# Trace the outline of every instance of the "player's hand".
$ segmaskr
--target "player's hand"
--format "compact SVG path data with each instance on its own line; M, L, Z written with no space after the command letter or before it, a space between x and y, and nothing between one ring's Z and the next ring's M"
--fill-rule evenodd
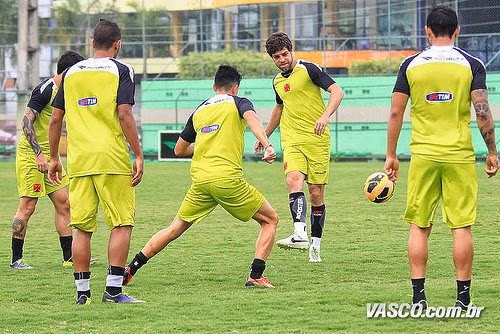
M137 185L141 182L144 170L144 162L142 157L136 157L136 159L133 164L133 172L131 186L135 187Z
M257 140L254 145L254 153L256 154L260 154L264 152L264 146L259 142L261 141Z
M316 134L319 136L321 136L327 129L328 121L329 121L328 117L324 116L321 116L316 122L314 130L315 134Z
M58 160L52 160L49 165L48 172L48 178L51 183L52 184L56 186L60 185L63 177L62 174L62 165L60 161Z
M36 158L36 160L37 170L42 173L47 173L48 171L49 166L48 165L48 161L46 157L42 151Z
M488 176L488 178L495 176L499 168L498 154L488 154L487 159L486 157L486 162L487 168L486 166L485 171Z
M276 153L273 146L272 145L268 145L265 149L264 156L262 159L264 161L270 164L276 159Z
M396 183L397 179L398 179L399 163L398 159L395 157L386 157L386 160L384 166L384 171L387 175L389 179L395 183Z

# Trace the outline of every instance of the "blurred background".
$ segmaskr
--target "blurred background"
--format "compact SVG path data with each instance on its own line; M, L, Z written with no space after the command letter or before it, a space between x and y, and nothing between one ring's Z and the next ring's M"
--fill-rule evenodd
M122 28L122 49L119 59L134 66L137 84L135 113L144 151L150 159L170 158L170 144L194 108L212 94L212 78L218 66L223 63L236 66L244 76L239 94L253 100L260 117L266 122L275 103L271 79L278 71L264 50L264 40L274 31L284 31L292 38L296 57L317 63L338 82L346 94L343 103L331 120L332 144L332 158L366 160L382 158L385 151L385 132L391 94L399 64L406 57L428 46L424 29L427 13L434 4L448 5L457 11L461 30L457 45L483 61L488 71L488 86L493 113L500 116L500 0L308 0L304 1L256 0L0 0L0 158L12 159L19 130L19 114L23 114L30 91L41 79L53 76L59 55L70 48L87 57L92 57L91 43L93 28L101 17L116 21ZM401 157L409 156L408 147L411 122L406 117L399 147ZM479 158L486 151L479 132L473 130L475 147ZM248 133L246 157L252 158L253 138ZM273 135L272 141L279 147L279 136Z

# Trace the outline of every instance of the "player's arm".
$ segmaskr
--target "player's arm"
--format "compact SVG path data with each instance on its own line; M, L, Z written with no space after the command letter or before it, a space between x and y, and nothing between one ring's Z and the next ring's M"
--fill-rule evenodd
M398 177L399 163L396 153L397 145L402 126L404 113L409 97L408 95L398 92L394 92L392 96L391 108L388 122L387 135L387 143L386 158L384 168L385 173L388 175L391 181L396 181Z
M317 121L315 125L315 129L314 130L317 135L323 134L329 121L331 116L333 115L340 105L344 96L344 92L336 82L328 87L326 91L330 93L330 95L328 103L324 113Z
M48 163L47 159L42 150L37 139L36 132L34 128L34 123L38 117L40 112L30 107L27 107L21 123L21 126L27 140L36 156L36 162L38 171L44 173L48 171Z
M192 155L194 152L194 143L189 143L191 142L186 141L180 137L179 137L174 148L174 154L181 157L186 156Z
M476 89L471 92L471 98L475 111L477 124L488 150L488 154L486 161L487 166L485 170L486 174L490 177L495 176L498 170L498 152L496 147L495 128L488 101L488 93L486 89Z
M266 162L271 163L276 159L276 153L272 145L269 140L265 130L264 129L262 122L258 116L253 110L249 110L244 113L243 117L246 121L248 126L258 141L263 147L265 151L262 160Z
M265 134L268 139L271 135L279 125L280 123L281 117L283 110L283 104L281 104L277 103L273 109L271 115L269 122L266 127L265 130ZM263 152L265 147L263 142L262 144L258 138L254 145L254 150L255 154L259 154Z
M135 119L133 115L132 108L132 104L120 104L117 109L120 122L123 133L133 152L135 156L135 159L133 165L132 186L136 186L141 182L144 170L144 162L143 155L139 140Z
M54 107L53 110L49 125L49 138L50 158L50 162L48 170L48 178L53 185L60 185L62 178L62 165L60 161L59 154L59 146L62 127L65 111L61 109Z

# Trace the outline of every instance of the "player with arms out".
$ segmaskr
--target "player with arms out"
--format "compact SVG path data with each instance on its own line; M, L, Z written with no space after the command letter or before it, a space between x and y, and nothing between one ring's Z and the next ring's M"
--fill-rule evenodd
M276 241L279 247L289 249L309 250L309 262L321 262L320 249L326 215L326 209L324 197L325 186L328 182L330 157L330 134L328 125L330 117L338 108L343 98L344 94L340 86L316 64L295 58L291 41L285 33L278 32L270 35L266 41L266 51L281 71L273 80L273 85L276 96L276 104L272 112L270 120L266 128L266 135L271 136L275 129L280 125L281 145L283 150L284 168L289 195L290 210L294 224L294 231L289 237ZM311 244L309 245L306 217L307 207L306 200L303 190L304 181L307 182L311 205ZM322 96L322 89L331 94L326 108ZM261 152L265 143L257 141L255 145L255 153Z
M262 226L256 245L255 257L251 266L251 272L246 281L245 286L261 286L270 288L274 287L263 274L266 262L274 243L278 217L275 211L260 192L243 178L242 161L244 146L244 134L247 124L252 132L265 146L265 152L262 160L271 163L275 160L276 154L265 133L263 125L254 110L254 106L248 99L237 97L241 76L233 66L221 65L215 75L215 82L213 86L216 95L200 104L190 117L176 144L174 151L177 156L187 156L193 154L190 171L192 183L175 217L170 226L156 233L130 263L124 283L128 284L139 268L193 225L198 223L206 217L219 205L237 219L247 221L253 218Z
M408 57L402 62L393 91L391 109L388 124L385 171L391 180L396 181L398 177L399 163L396 154L397 143L402 126L403 118L408 99L411 99L410 115L412 123L412 136L410 144L411 159L408 175L407 205L403 220L410 223L408 254L413 292L413 303L428 307L424 287L428 254L428 239L431 233L434 215L437 205L441 200L444 223L451 229L453 240L453 259L456 271L457 295L455 306L465 309L469 306L473 256L473 243L471 227L475 222L478 189L474 150L470 128L471 101L476 112L477 124L488 150L485 173L490 177L496 175L498 168L498 155L495 138L494 125L487 98L485 67L481 61L455 46L454 42L460 31L456 12L449 7L437 6L432 9L428 15L425 29L431 46L416 55Z
M49 151L49 143L48 128L52 110L51 103L61 83L63 72L74 64L84 59L81 55L73 51L66 51L60 57L57 63L57 73L54 77L44 80L33 89L21 124L23 132L16 153L16 172L19 198L20 202L12 224L12 260L10 268L15 269L33 269L23 260L23 248L27 230L28 222L35 210L39 198L47 195L53 204L55 211L55 224L63 254L63 266L72 266L71 252L72 238L72 230L68 225L70 221L70 211L67 187L69 181L63 169L61 185L53 186L47 178Z
M132 109L135 89L133 68L115 59L121 47L121 28L114 22L102 18L94 29L92 44L94 51L93 57L80 62L68 70L63 77L62 85L52 104L54 108L49 128L50 155L49 178L53 184L59 185L62 165L57 154L60 138L62 122L65 114L68 136L68 150L67 159L68 175L71 180L69 190L71 213L71 225L75 228L73 246L74 276L77 293L76 304L82 305L89 304L91 300L89 260L91 256L91 237L97 229L97 217L99 201L102 207L107 224L110 230L108 245L108 274L106 280L106 289L102 298L103 302L129 303L142 302L124 294L122 290L122 283L135 217L135 188L142 180L144 162ZM127 140L135 156L132 170Z

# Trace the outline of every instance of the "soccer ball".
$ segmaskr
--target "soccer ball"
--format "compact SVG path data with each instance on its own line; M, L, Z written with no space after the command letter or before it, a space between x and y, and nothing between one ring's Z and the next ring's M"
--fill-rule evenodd
M385 173L381 172L375 172L368 177L365 182L364 187L364 192L366 197L371 201L375 203L382 203L388 201L392 197L394 190L394 184L388 177Z

